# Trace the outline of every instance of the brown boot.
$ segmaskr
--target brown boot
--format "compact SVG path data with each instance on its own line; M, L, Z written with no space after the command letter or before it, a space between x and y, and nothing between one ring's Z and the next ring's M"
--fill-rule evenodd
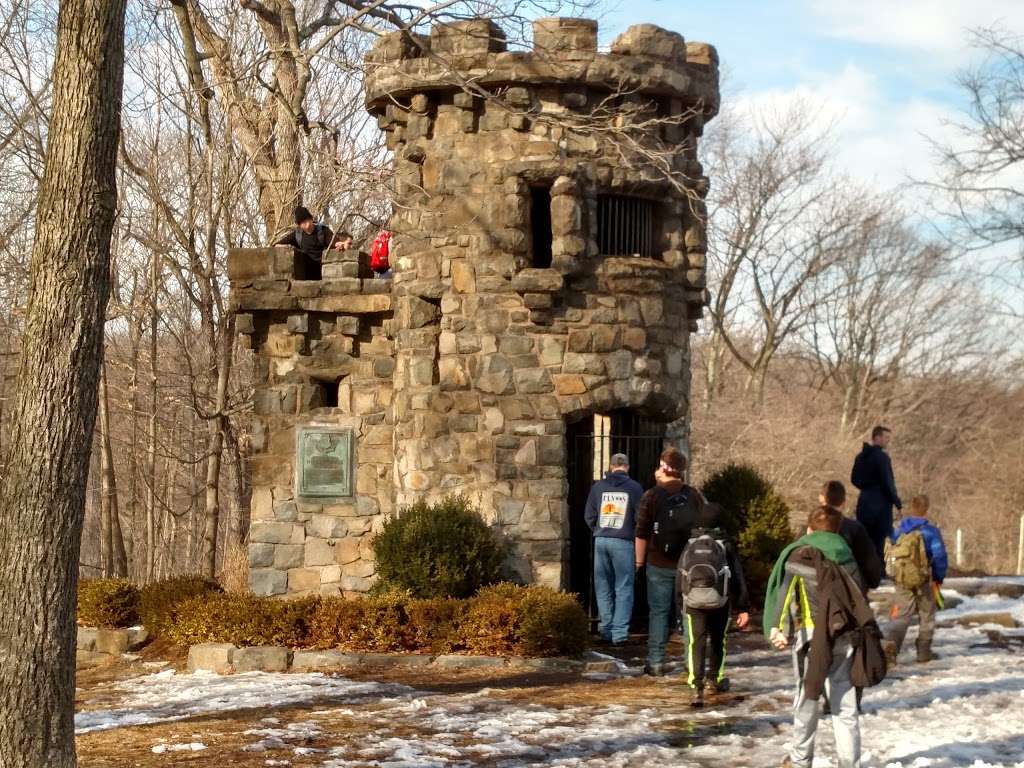
M689 703L692 708L702 708L704 705L704 683L699 683L691 688L690 699Z

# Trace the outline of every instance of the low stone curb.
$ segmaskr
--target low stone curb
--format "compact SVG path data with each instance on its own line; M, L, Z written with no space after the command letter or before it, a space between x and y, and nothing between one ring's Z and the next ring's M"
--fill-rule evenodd
M96 660L98 655L115 656L140 649L149 639L148 633L144 627L136 627L124 629L113 629L82 627L77 627L76 650L81 658L85 660Z
M447 669L479 669L511 667L537 671L586 671L590 664L581 661L564 658L532 658L443 654L435 656L423 654L355 653L333 650L295 650L273 646L239 647L225 643L206 643L190 646L188 658L189 672L202 671L224 674L253 671L274 672L326 672L365 667L384 668L411 668L432 666Z

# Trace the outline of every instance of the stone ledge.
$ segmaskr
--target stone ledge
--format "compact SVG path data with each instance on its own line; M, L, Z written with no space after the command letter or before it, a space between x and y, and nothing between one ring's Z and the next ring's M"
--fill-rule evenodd
M89 628L91 627L77 627L76 650L87 653L115 656L140 649L150 639L147 631L143 626L123 629Z
M272 646L237 647L227 643L205 643L191 646L188 656L188 668L189 672L202 671L224 674L255 671L274 672L323 672L366 667L386 668L435 667L450 669L518 668L536 670L576 672L587 670L586 662L565 658L536 658L447 654L436 655L405 653L355 653L336 650L294 650Z

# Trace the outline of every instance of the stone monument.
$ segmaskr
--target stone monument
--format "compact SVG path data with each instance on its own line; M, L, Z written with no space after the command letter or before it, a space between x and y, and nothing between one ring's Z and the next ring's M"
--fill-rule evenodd
M579 488L572 490L574 444L636 417L664 441L684 442L689 404L689 338L706 304L704 204L708 184L696 155L697 139L719 106L717 55L712 47L648 24L632 27L599 53L596 21L549 17L534 22L533 51L508 51L502 30L487 19L434 25L428 37L397 33L382 38L367 57L366 106L386 135L395 162L392 280L370 279L355 252L327 252L318 276L289 248L237 249L228 254L236 328L256 354L256 383L250 464L252 472L251 587L259 594L364 592L376 573L369 542L385 516L413 501L463 493L511 543L510 569L524 581L567 587ZM585 458L583 488L601 467L609 442Z

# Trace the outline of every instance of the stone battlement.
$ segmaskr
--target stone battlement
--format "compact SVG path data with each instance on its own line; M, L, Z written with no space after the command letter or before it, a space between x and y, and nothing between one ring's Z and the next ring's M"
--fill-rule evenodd
M597 43L598 24L593 19L541 18L533 23L533 51L508 51L504 31L488 18L433 25L430 36L396 32L383 36L367 56L366 102L369 112L387 116L389 106L418 94L461 91L467 83L490 91L512 85L558 86L574 93L563 106L582 109L588 106L587 94L578 89L591 89L597 99L611 92L679 101L677 110L699 109L707 120L716 115L719 104L717 51L707 43L687 43L681 35L650 24L633 25L611 44L609 53L599 53ZM514 93L510 100L514 105L522 96Z

